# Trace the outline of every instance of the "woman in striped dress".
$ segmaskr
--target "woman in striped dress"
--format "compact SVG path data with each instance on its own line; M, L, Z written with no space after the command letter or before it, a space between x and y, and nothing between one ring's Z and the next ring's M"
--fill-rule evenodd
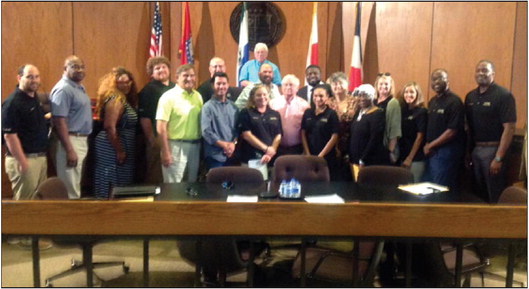
M108 199L112 187L132 184L135 170L135 141L138 118L136 110L137 106L137 90L132 73L121 67L116 67L109 73L103 77L100 81L98 92L98 110L100 119L103 123L103 129L97 135L95 139L95 166L94 181L95 197L99 199Z

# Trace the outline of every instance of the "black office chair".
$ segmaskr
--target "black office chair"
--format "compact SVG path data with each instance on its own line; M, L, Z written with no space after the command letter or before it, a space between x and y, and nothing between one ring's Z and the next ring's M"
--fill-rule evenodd
M300 181L321 181L330 182L330 176L329 169L325 159L311 155L284 155L277 158L274 164L273 179L275 183L279 183L283 180L290 180L292 177Z
M228 273L235 273L249 267L250 263L250 253L247 248L251 245L249 241L238 241L231 238L218 238L214 240L191 241L183 240L176 241L181 256L188 262L195 264L197 275L200 271L206 285L220 286L225 287ZM255 183L258 187L264 183L263 175L256 169L245 167L226 167L220 167L211 169L206 175L206 182L220 185L224 182L230 182L234 184L247 183ZM253 272L249 272L249 277L246 286L251 286L252 280L250 276ZM219 284L213 283L218 280Z
M103 280L93 272L93 269L117 265L122 266L125 273L128 273L129 267L123 262L92 262L92 247L100 240L96 238L91 238L88 236L82 236L80 237L53 237L53 242L58 245L78 245L82 247L83 255L83 260L82 262L72 259L71 268L65 271L50 277L45 280L45 287L53 287L53 281L63 277L68 276L86 269L87 275L87 287L93 287L92 275L100 282ZM68 195L66 186L58 177L50 177L38 186L37 191L37 199L44 200L68 200ZM89 266L90 263L93 266Z

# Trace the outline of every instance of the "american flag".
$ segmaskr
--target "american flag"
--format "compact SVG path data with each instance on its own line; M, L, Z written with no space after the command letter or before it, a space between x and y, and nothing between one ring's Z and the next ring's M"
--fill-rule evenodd
M151 32L150 53L150 57L161 56L162 52L162 20L160 12L159 3L160 2L156 2L155 7L154 17L152 30Z

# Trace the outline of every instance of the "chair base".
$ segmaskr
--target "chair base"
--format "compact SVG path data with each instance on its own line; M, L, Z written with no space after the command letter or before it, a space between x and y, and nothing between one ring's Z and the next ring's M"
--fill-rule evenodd
M71 275L83 270L87 269L86 265L80 261L72 259L71 268L67 270L53 276L45 280L45 287L53 287L53 281L63 277ZM116 266L118 265L123 267L123 271L126 275L129 271L130 267L124 263L126 262L120 262L117 261L113 262L93 262L93 269L95 269L103 267ZM104 281L94 272L93 277L100 282Z

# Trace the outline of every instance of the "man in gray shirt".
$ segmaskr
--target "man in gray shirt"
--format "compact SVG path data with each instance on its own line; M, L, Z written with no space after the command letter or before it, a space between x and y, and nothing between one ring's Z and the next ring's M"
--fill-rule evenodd
M51 92L52 113L55 130L59 140L56 157L57 175L65 184L68 190L69 199L79 199L81 195L81 181L83 162L86 156L88 149L87 137L92 131L92 117L91 102L84 87L81 83L85 76L85 63L78 57L74 55L66 58L64 66L64 71L62 79L55 86Z
M237 132L236 125L238 114L238 110L234 103L227 98L227 94L229 86L229 80L227 74L223 72L216 72L211 79L214 92L213 97L203 106L201 114L201 128L204 141L205 162L208 169L229 165L234 161L234 154L237 141Z

